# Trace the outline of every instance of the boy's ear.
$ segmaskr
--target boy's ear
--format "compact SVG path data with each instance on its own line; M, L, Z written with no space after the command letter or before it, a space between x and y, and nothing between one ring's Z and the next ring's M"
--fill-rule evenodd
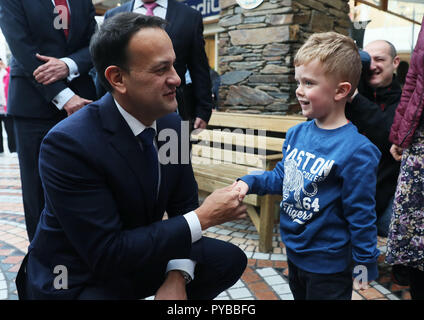
M334 99L337 101L347 98L352 88L352 87L351 83L347 82L342 82L338 84L338 85Z

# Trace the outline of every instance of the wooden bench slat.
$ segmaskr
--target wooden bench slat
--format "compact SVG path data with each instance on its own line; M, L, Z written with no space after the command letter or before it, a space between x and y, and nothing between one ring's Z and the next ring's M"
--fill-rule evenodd
M197 172L201 170L201 171L211 173L217 176L217 170L220 174L217 178L229 179L233 181L232 182L239 177L248 174L248 170L238 170L235 168L226 167L220 166L221 167L213 166L208 166L205 165L201 166L196 166L195 168Z
M230 144L238 146L241 146L245 148L253 148L281 152L283 144L285 139L281 138L270 137L254 135L250 135L234 132L228 132L216 130L211 130L205 129L198 133L193 133L191 137L193 142L202 141L207 141L213 144L212 146L217 146L214 144L218 144L224 143L230 145Z
M206 170L214 170L215 174L218 175L217 172L221 172L219 171L222 170L225 172L233 172L233 176L235 177L239 177L259 170L264 170L264 169L253 167L246 166L238 164L231 163L209 164L200 164L201 158L194 156L192 158L193 163L192 166L195 171Z
M307 118L300 116L285 116L265 115L232 113L222 112L217 112L213 112L210 120L208 125L214 126L218 126L234 128L248 128L260 130L265 130L286 133L288 129L300 123L304 122Z
M202 145L192 145L192 155L197 156L196 161L202 161L198 164L215 164L227 162L232 163L247 165L254 167L265 169L266 165L266 155L261 155L245 153L229 150L225 150ZM196 163L193 160L192 158L192 163Z

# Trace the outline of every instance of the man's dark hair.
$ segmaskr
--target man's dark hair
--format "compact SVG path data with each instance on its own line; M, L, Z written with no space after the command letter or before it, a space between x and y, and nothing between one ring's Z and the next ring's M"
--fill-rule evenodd
M100 84L110 93L113 89L105 77L104 73L107 67L114 65L118 66L124 70L128 71L128 59L127 48L131 38L136 33L141 29L146 28L159 28L164 29L166 24L165 20L161 18L153 16L146 16L141 14L129 12L120 13L110 18L105 20L97 32L93 36L90 43L90 52L97 75Z

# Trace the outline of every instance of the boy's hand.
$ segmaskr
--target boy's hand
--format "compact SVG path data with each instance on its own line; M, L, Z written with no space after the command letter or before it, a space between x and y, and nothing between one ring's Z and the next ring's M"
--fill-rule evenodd
M236 182L234 188L233 186L233 190L235 190L239 192L239 201L243 201L243 200L247 193L249 189L249 187L244 181L240 180Z
M247 210L246 206L241 204L239 200L239 193L235 188L235 182L232 185L216 190L205 199L200 207L195 210L203 231L212 226L221 224L230 221L243 218L246 216Z

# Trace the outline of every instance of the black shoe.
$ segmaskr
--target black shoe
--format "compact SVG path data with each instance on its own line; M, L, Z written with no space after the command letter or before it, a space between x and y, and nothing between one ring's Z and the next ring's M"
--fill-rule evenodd
M395 265L391 267L393 268L391 273L392 281L397 284L403 286L409 286L410 271L408 266L400 265Z

